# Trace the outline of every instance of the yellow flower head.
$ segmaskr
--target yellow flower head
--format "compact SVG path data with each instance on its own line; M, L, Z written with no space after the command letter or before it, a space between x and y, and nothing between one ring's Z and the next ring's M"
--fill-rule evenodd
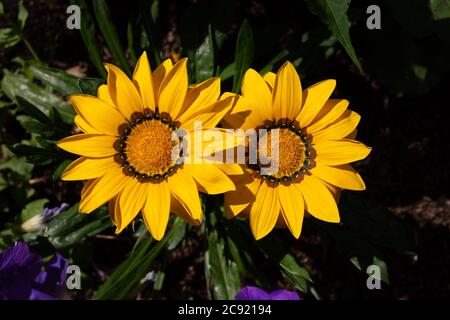
M198 191L214 194L235 190L234 184L223 171L238 173L242 171L219 165L185 164L177 161L172 152L184 141L176 132L183 130L189 134L194 130L194 122L198 120L202 121L202 129L207 130L215 127L232 106L233 98L225 98L218 101L220 93L220 82L218 78L213 78L196 85L188 87L187 60L183 58L173 66L170 59L166 60L152 72L145 52L138 61L131 81L117 66L105 64L108 73L107 84L99 86L97 97L86 95L75 95L70 98L77 113L75 123L84 133L71 136L59 141L58 146L67 151L81 156L67 167L62 176L62 180L87 180L81 194L80 212L89 213L107 202L112 220L116 227L116 233L121 232L141 211L145 224L154 238L159 240L163 237L169 218L169 212L173 212L193 224L199 224L202 219L202 211Z
M276 226L287 226L296 239L300 236L305 211L318 219L330 222L340 222L337 201L339 189L364 190L365 186L360 176L349 163L365 158L372 149L355 140L356 128L361 116L347 108L350 103L346 100L329 99L335 87L335 80L325 80L314 85L303 91L299 76L291 63L286 62L276 74L270 72L262 77L253 69L249 69L244 76L241 90L242 94L231 112L224 119L228 127L245 129L260 128L266 129L266 134L259 137L258 150L270 146L276 135L278 150L277 170L263 175L264 163L246 164L244 176L235 176L236 190L225 194L225 207L230 217L249 215L251 228L256 240L264 237ZM271 150L260 150L265 154L270 158ZM227 92L224 97L233 96Z

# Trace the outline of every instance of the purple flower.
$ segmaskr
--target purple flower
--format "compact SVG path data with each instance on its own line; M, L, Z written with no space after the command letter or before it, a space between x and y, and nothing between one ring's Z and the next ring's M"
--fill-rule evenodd
M52 259L45 267L44 271L42 271L42 257L35 253L30 252L27 244L22 242L17 242L14 246L0 253L0 300L53 300L62 291L66 276L66 272L68 264L67 260L57 253Z
M236 294L235 299L238 300L301 300L300 295L296 292L284 290L276 290L269 293L264 290L257 287L251 286L245 286Z

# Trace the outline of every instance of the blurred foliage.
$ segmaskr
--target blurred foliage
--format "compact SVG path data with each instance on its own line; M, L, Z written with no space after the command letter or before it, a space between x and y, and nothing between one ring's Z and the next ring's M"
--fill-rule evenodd
M243 4L236 0L196 1L176 2L176 10L164 1L156 0L129 2L70 0L82 9L81 30L77 31L85 45L85 56L90 58L90 78L78 78L55 66L42 61L28 39L27 19L33 11L21 0L11 11L0 1L0 48L7 53L23 45L29 53L11 58L1 64L0 121L0 248L8 247L16 240L25 239L43 252L62 251L72 262L87 268L83 276L83 293L90 288L95 291L94 299L131 299L145 292L149 296L159 297L166 284L166 269L169 253L186 245L185 235L199 237L204 250L204 273L209 297L217 299L231 299L241 286L253 283L267 288L274 287L273 278L284 278L290 286L304 293L311 292L315 298L320 290L308 270L290 248L293 243L281 230L256 243L250 233L248 225L240 220L229 221L224 218L220 197L206 197L205 224L195 234L182 220L174 219L164 239L157 243L151 239L141 221L137 221L119 237L128 241L128 257L112 263L115 267L102 284L96 282L98 277L92 250L98 234L115 235L105 207L89 215L78 214L78 191L73 184L61 184L57 178L74 157L56 148L56 141L74 132L73 122L74 112L66 98L73 93L96 94L97 87L105 81L106 73L102 63L106 60L114 63L130 74L136 59L143 50L147 51L153 67L169 56L186 56L190 58L189 71L190 81L199 82L213 76L220 76L223 90L239 92L243 74L250 66L263 73L277 69L287 59L293 61L306 85L322 77L333 77L331 65L339 60L354 74L384 88L396 96L415 97L426 93L450 72L450 5L448 0L383 1L313 0L299 1L291 7L282 2L262 2L266 11L259 12L257 4L248 11L242 10ZM331 264L348 263L364 274L368 265L375 264L382 269L381 280L389 284L389 267L385 261L386 253L394 252L414 255L415 245L411 230L380 205L359 196L344 193L340 206L343 222L338 225L329 224L307 217L304 228L320 233L324 259ZM73 206L53 219L41 229L27 233L20 229L21 224L47 207L65 201ZM381 30L368 30L366 26L366 7L375 3L381 7ZM166 22L175 17L175 39L167 45L169 30ZM148 278L150 271L154 271L155 279ZM339 252L341 260L337 260L333 252ZM115 20L119 15L127 18Z

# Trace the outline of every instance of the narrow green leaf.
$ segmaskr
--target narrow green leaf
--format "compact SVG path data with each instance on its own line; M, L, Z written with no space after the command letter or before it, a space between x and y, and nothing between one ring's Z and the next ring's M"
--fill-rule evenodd
M38 109L49 118L52 108L54 108L58 111L65 123L73 123L73 120L75 113L72 107L64 101L52 93L32 82L22 75L18 74L13 74L9 72L5 71L5 75L1 82L1 86L6 95L12 100L19 104L18 97L19 97L26 101Z
M117 31L112 21L109 10L108 6L105 0L97 0L92 2L96 19L100 29L107 44L111 52L114 59L121 68L129 75L131 75L131 69L127 60L124 54L124 51L121 45L119 40Z
M169 241L175 234L177 228L175 224L184 223L180 220L175 218L174 225L164 237L163 239L152 246L153 240L151 237L147 236L144 240L140 242L130 256L122 263L114 271L108 278L105 283L102 284L93 297L94 300L105 300L112 299L116 300L121 299L131 299L138 293L141 281L150 270L152 263Z
M251 27L245 19L238 33L236 45L235 58L235 72L233 80L233 92L238 93L240 92L241 84L243 76L246 71L251 65L253 61L254 53L254 44L253 33Z
M67 167L72 161L73 160L64 160L57 168L52 175L52 179L53 181L57 181L60 177L61 175Z
M227 80L232 77L234 77L235 73L235 63L233 62L225 67L221 72L219 76L221 79L221 81L223 81Z
M3 48L8 48L13 46L20 42L21 38L20 36L14 28L1 28L0 31L0 47Z
M106 71L103 65L103 59L102 52L98 45L98 42L96 37L95 22L91 14L90 8L87 5L86 0L71 0L71 3L79 6L82 13L81 26L80 32L86 47L93 63L102 78L106 78Z
M161 50L161 40L160 38L158 21L159 17L159 0L139 0L139 9L142 15L142 19L144 27L150 47L148 51L150 54L150 58L152 65L156 65L160 64L161 60L160 54Z
M26 113L32 118L37 120L38 122L48 126L52 123L48 116L37 108L21 97L17 97L17 105L19 106L19 110L20 110ZM20 117L16 118L20 121L23 126L23 124ZM23 128L27 129L26 127Z
M61 249L75 244L81 241L86 237L90 237L112 226L108 212L108 210L104 207L96 210L92 213L88 215L79 213L78 208L78 204L76 204L52 219L44 229L43 233L56 248Z
M28 69L33 76L41 81L46 84L50 85L59 92L65 95L69 95L74 94L79 92L78 83L78 78L75 77L62 70L58 69L51 68L39 65L31 65Z
M208 213L207 230L207 237L208 249L205 253L205 270L208 286L212 291L213 298L219 300L230 300L234 299L236 294L241 286L238 268L235 262L227 256L229 256L228 250L225 249L226 241L226 234L223 232L219 233L220 228L217 219L220 219L219 210L212 210Z
M347 14L349 0L305 0L311 12L319 17L328 27L333 33L342 45L353 62L357 66L360 71L362 71L361 65L357 57L353 46L350 39L349 28L349 22Z
M23 0L21 0L19 1L18 12L18 21L20 29L22 30L25 26L28 16L28 11L23 4Z
M208 33L203 42L195 51L195 78L196 82L201 82L205 80L214 76L215 72L215 59L214 40L213 29L211 25L208 25Z

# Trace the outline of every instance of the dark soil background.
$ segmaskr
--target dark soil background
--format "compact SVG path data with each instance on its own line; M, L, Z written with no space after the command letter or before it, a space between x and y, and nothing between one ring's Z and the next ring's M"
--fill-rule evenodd
M383 289L371 291L366 289L363 275L358 276L351 264L325 265L321 258L318 234L304 230L301 240L292 245L299 259L307 266L321 291L322 298L341 299L387 298L410 299L450 298L450 220L448 136L448 117L450 78L448 73L425 94L407 97L397 97L384 85L371 78L370 74L360 74L342 49L338 49L327 62L325 71L320 70L318 75L337 79L336 97L350 99L352 109L361 114L362 118L357 138L373 148L370 157L357 165L368 187L364 195L374 201L386 205L392 213L414 228L417 245L417 259L393 253L388 255L386 262L390 269L390 285L383 285ZM25 2L30 14L25 33L43 62L53 67L63 68L79 76L97 76L78 31L65 29L67 1L51 0L30 0ZM170 264L166 286L198 298L207 298L204 282L202 250L196 237L194 233L188 235L188 245L182 250L175 250L169 258ZM282 20L296 19L296 10L305 10L304 5L291 6L288 1L241 1L235 9L237 22L243 16L247 17L250 23L258 26L275 25ZM165 37L164 53L167 57L171 51L180 49L179 14L186 4L175 1L163 1L160 19ZM95 241L93 253L99 256L100 263L111 267L123 260L119 253L127 254L130 243L123 239L99 239ZM20 45L0 52L0 63L2 67L13 68L12 57L31 58L25 47ZM127 1L116 1L111 10L117 26L123 26L127 18ZM280 38L275 52L295 38L296 29L284 29L284 37ZM364 69L366 50L365 42L353 42ZM227 32L232 35L237 32L239 24L230 25ZM5 7L15 8L14 1L6 1ZM311 84L311 77L304 80L304 87ZM110 55L105 48L105 61L111 60ZM352 33L357 28L362 26L357 25L352 28ZM280 286L287 285L280 279Z

